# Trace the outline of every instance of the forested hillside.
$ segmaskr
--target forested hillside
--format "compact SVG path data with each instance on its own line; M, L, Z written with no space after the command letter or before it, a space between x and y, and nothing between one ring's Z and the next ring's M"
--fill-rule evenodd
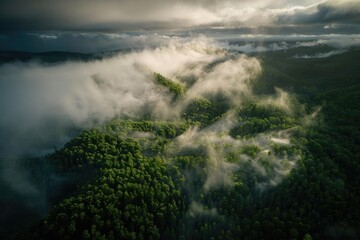
M155 83L170 96L174 111L179 111L176 120L159 120L150 115L134 118L117 118L82 132L55 152L42 157L40 161L51 165L60 176L72 173L76 175L62 196L57 196L48 216L11 238L16 239L272 239L360 239L360 118L360 50L353 51L327 58L307 60L288 58L293 53L271 52L258 55L263 71L251 82L252 94L238 92L234 95L224 95L220 92L194 97L186 97L192 86L181 78L174 81L169 77L156 73L152 76ZM46 170L35 166L40 159L31 159L28 163L39 178L46 178ZM231 96L242 96L235 101Z

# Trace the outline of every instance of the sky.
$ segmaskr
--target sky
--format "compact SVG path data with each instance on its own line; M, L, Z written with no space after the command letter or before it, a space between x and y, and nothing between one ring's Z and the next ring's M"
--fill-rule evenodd
M167 30L204 29L254 28L265 27L279 28L284 27L298 29L320 28L329 29L359 29L360 19L360 0L286 0L269 1L265 0L141 0L32 0L1 0L0 5L0 32L27 31L92 31L109 32L132 31Z
M137 48L145 44L152 46L167 42L168 37L192 37L197 34L205 34L211 36L220 36L248 34L264 35L269 34L285 35L356 34L360 34L360 0L278 0L274 1L260 0L126 0L0 0L0 50L36 51L68 51L93 52L105 51L111 49ZM136 38L126 38L133 35Z

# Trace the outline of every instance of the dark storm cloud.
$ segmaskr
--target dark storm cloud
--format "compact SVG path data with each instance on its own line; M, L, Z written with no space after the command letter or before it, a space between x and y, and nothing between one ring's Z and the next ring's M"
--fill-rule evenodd
M325 24L329 23L346 24L360 24L360 1L332 1L321 4L316 6L315 10L310 8L301 10L291 14L279 15L278 18L278 23L285 24Z

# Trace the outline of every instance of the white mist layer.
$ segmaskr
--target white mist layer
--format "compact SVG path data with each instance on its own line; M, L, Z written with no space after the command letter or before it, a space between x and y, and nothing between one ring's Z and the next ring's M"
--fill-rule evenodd
M188 213L191 217L200 216L215 216L217 215L217 211L216 208L206 209L202 204L195 201L192 201L189 208Z
M245 163L250 163L255 171L262 176L266 178L264 181L256 183L261 191L268 187L275 186L281 182L283 178L287 176L295 166L300 157L299 155L294 155L278 156L273 154L269 154L270 150L274 144L291 146L290 142L292 130L275 131L267 133L260 133L253 137L246 139L238 139L230 136L229 132L232 127L238 124L232 114L230 114L216 123L204 129L192 128L177 138L175 142L168 149L168 154L175 155L190 149L206 149L208 159L207 170L207 178L203 186L203 190L207 192L214 189L225 187L231 187L234 185L233 176L236 171L243 167ZM227 159L228 154L239 151L243 146L256 146L261 150L255 157L251 157L245 154L237 154L235 159L230 163ZM263 163L270 167L265 168Z
M242 52L247 54L286 50L294 49L304 47L322 47L327 46L335 49L324 53L321 52L312 54L298 54L292 57L295 58L325 58L344 53L348 51L352 48L358 48L360 45L360 35L358 34L343 35L339 34L317 35L278 35L244 34L246 35L223 37L225 36L218 36L219 44L223 49ZM232 42L228 43L230 39Z
M67 129L81 129L91 127L115 117L122 117L139 118L146 111L159 120L177 119L180 112L193 97L208 93L221 92L229 96L234 96L231 85L248 90L244 81L261 70L260 65L256 59L243 56L231 56L225 51L221 49L212 41L202 37L190 41L172 41L166 46L123 54L99 61L83 62L69 62L53 65L37 62L4 64L0 66L0 108L2 115L0 126L4 141L1 145L2 158L3 166L10 166L15 170L18 164L15 160L23 156L35 156L51 151L55 145L61 146L72 137L67 133ZM197 81L182 102L173 103L167 89L156 84L152 72L158 72L170 78L194 76ZM15 174L12 179L6 174L1 176L10 184L19 182ZM212 69L206 71L206 66L219 60L224 61ZM13 188L19 192L24 192L20 184L13 184Z
M4 117L0 121L0 126L8 126L15 122L19 121L19 126L23 126L25 118L25 127L29 124L31 128L45 120L53 117L58 120L67 121L76 125L84 126L93 121L103 121L116 116L136 116L143 106L150 104L155 110L163 108L169 101L168 97L153 83L152 72L160 72L166 76L172 76L185 70L190 65L211 61L224 54L207 47L208 41L203 39L180 45L173 43L166 47L121 55L105 60L86 63L80 62L70 62L63 64L48 66L37 63L23 64L8 64L0 67L1 85L1 109L4 113Z
M341 54L346 52L348 50L339 49L341 50L334 50L329 52L323 53L317 53L313 55L296 55L292 57L294 58L303 59L320 58L327 58L332 56Z
M3 160L3 165L12 166L16 170L16 164L6 164L23 154L29 149L43 150L44 146L50 145L55 137L61 145L70 138L66 133L67 128L88 128L116 117L139 118L145 111L158 120L177 120L183 110L193 98L220 93L230 99L232 108L240 108L244 99L258 100L260 104L276 106L291 112L289 95L278 88L276 96L257 99L252 94L251 81L257 77L261 71L261 64L256 58L231 54L212 41L202 37L188 42L171 41L167 46L119 55L99 61L85 62L70 62L54 65L47 65L37 62L0 65L0 109L4 116L0 121L0 128L5 134L4 139L13 139L1 147L3 152L14 149L6 153L9 157ZM291 132L280 131L257 135L247 140L230 137L230 129L239 124L231 110L218 121L204 129L192 128L179 137L168 147L166 154L176 154L186 148L205 148L208 159L207 177L202 190L207 192L220 187L233 187L234 173L243 167L243 163L249 163L256 172L265 177L265 181L256 184L260 190L280 183L285 176L294 168L299 156L288 156L280 157L268 154L273 144L278 143L290 145ZM174 102L169 94L167 89L155 83L153 72L157 72L178 82L189 77L196 79L183 97ZM254 145L260 148L261 153L252 158L244 154L238 155L234 162L228 162L225 155L247 145ZM201 204L194 202L190 207L189 215L216 215L216 209L205 210ZM18 183L25 180L15 174L11 177L6 174L2 176L17 192L23 192L24 185ZM134 131L133 137L153 137L152 135ZM266 169L262 164L265 160L272 168ZM37 194L35 189L31 194Z

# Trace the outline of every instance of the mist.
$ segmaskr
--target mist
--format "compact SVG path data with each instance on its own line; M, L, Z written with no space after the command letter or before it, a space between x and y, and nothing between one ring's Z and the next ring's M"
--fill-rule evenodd
M177 238L181 239L240 238L315 239L345 237L356 238L359 234L356 204L359 194L356 156L360 156L356 134L359 130L357 106L359 93L360 25L360 0L222 0L150 0L56 0L0 0L0 204L2 211L0 218L0 238L48 238L56 235L65 238Z
M314 58L326 58L346 52L346 50L335 50L333 51L332 51L324 53L317 53L313 55L298 55L298 54L292 57L295 58L303 59Z
M246 34L241 34L239 38L234 35L230 34L219 34L216 38L223 49L242 52L248 54L252 54L277 51L285 51L293 49L310 48L314 48L317 52L316 48L325 46L332 49L326 52L321 52L310 55L295 55L294 58L326 58L349 51L350 49L359 47L360 38L359 34L350 34L346 35L338 34L300 35L301 34L281 35Z
M173 119L177 117L177 113L171 110L171 96L167 93L167 89L162 88L155 84L153 77L153 72L160 72L171 77L191 65L206 62L210 62L225 54L221 52L216 52L214 47L207 47L211 43L206 39L198 39L187 43L174 42L163 47L117 55L101 60L86 62L67 62L52 64L34 61L28 63L18 62L0 65L0 110L2 114L0 121L1 143L1 181L9 190L9 194L16 193L16 201L20 202L42 214L46 214L47 210L46 190L43 185L34 182L29 171L25 166L27 159L41 156L54 151L75 136L82 130L95 126L116 117L133 118L139 118L146 112L151 112L154 118L167 119ZM49 172L51 179L58 181L67 181Z
M0 131L3 135L1 145L1 178L11 190L22 194L24 203L35 202L37 206L27 205L31 208L40 209L44 215L47 211L47 197L42 187L34 183L23 167L23 157L38 157L54 151L75 136L82 130L92 128L115 118L130 119L142 119L145 115L154 120L165 120L174 121L181 120L181 115L188 105L195 99L220 95L228 102L229 108L220 119L205 128L193 127L178 137L165 148L164 157L179 156L188 149L203 149L206 159L206 178L201 189L196 190L207 194L216 189L234 187L233 179L237 171L248 166L262 178L256 184L256 189L260 192L277 185L295 168L300 155L281 155L269 154L274 144L291 146L292 131L275 131L257 134L249 139L239 139L230 135L231 128L244 123L237 121L236 112L246 101L255 101L264 106L275 106L291 114L293 107L290 94L278 88L275 95L257 97L252 92L252 83L262 71L261 62L256 58L226 50L220 42L201 36L194 39L170 39L168 43L158 47L151 47L126 53L119 53L107 58L87 62L71 61L53 64L38 61L9 63L0 65L0 110L3 114L0 123ZM175 82L186 87L185 94L176 100L166 88L156 83L153 72L160 73ZM216 216L216 206L206 210L201 200L196 197L197 193L193 193L192 203L189 210L189 216L194 217L198 215ZM238 150L248 146L254 146L260 150L254 157ZM154 137L140 132L132 132L132 137ZM57 181L63 181L58 175L51 175ZM232 161L228 161L229 154L236 154ZM190 84L186 79L194 79Z
M212 50L207 49L204 40L198 40L186 44L178 45L173 43L166 47L118 55L101 61L83 62L67 62L54 65L39 62L4 64L0 66L1 108L4 117L0 121L0 127L8 131L25 132L35 129L39 132L47 132L55 127L45 126L51 120L51 124L60 127L64 125L79 127L91 127L96 122L103 122L117 116L137 117L145 104L150 105L155 113L161 116L162 112L157 108L158 104L162 106L170 102L164 91L155 84L152 76L153 72L158 72L171 77L192 65L205 62L211 62L225 53L216 53Z

